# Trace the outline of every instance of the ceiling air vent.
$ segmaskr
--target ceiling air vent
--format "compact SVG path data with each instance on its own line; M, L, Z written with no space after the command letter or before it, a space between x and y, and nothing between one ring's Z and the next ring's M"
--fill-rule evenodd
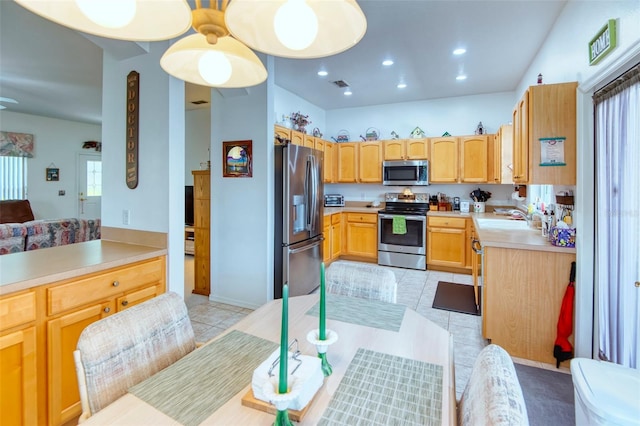
M349 87L349 85L346 81L342 80L336 80L338 81L333 81L332 83L341 88Z
M191 103L195 105L207 104L209 102L205 100L198 100L196 101L192 101Z

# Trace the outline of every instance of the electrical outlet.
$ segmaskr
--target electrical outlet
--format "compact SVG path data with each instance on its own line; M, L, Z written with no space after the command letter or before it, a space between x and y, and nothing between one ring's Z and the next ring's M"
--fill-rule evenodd
M58 193L59 196L64 196L66 194L65 190L59 190Z
M130 210L126 209L124 210L123 211L122 220L124 225L130 225Z

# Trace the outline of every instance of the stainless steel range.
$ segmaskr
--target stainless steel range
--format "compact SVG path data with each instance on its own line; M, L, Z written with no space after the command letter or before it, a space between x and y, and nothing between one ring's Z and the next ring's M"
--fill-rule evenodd
M429 209L429 194L423 193L412 194L409 190L402 193L387 193L385 197L385 208L378 213L378 264L397 267L426 270L426 262L427 232L426 234L427 213Z

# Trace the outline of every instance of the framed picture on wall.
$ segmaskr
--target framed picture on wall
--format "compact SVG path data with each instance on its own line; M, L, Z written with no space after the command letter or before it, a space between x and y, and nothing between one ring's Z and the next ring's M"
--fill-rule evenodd
M252 140L244 140L240 141L235 141L223 142L223 177L252 177Z
M46 181L59 181L59 168L46 168Z

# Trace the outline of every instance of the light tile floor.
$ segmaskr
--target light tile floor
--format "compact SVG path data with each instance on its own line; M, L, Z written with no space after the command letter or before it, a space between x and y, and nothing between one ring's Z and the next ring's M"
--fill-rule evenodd
M404 304L452 333L454 340L454 353L456 388L457 399L459 399L469 378L474 361L481 350L488 342L481 336L481 317L435 309L431 308L439 280L463 284L472 285L471 276L467 275L430 271L424 271L396 268L389 268L395 273L398 284L397 303ZM230 305L209 301L207 297L189 294L186 301L197 341L204 342L215 337L247 315L251 310Z

